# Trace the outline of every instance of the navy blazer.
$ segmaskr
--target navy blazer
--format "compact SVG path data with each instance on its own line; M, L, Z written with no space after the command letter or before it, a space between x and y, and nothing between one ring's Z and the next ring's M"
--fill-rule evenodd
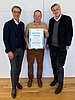
M5 49L6 53L11 52L9 51L15 52L17 46L17 42L16 31L15 23L13 19L9 21L4 24L3 33L3 40L5 45L6 51ZM21 31L22 37L22 47L25 51L26 48L26 45L24 37L25 34L24 29L24 23L20 21L21 29L22 33Z
M61 14L63 15L61 16L59 25L58 30L58 44L61 50L66 50L66 46L70 46L71 45L72 35L73 37L73 32L72 21L70 17L66 15ZM47 44L49 45L49 49L51 44L52 39L53 29L55 21L54 17L52 17L49 21L49 36L47 40Z

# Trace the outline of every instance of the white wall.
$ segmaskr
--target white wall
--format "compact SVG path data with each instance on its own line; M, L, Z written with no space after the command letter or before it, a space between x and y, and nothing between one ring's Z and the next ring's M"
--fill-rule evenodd
M42 11L43 15L42 21L46 22L48 26L48 22L49 20L52 16L52 12L50 11L50 7L54 2L58 2L61 5L62 11L64 14L67 14L71 16L73 21L73 28L75 29L74 23L75 21L75 0L68 0L70 1L66 0L2 0L0 3L0 78L9 77L10 77L10 64L6 53L5 52L5 48L3 42L3 26L6 21L12 18L11 11L12 6L15 5L19 5L22 9L23 11L21 16L21 20L26 24L32 21L33 21L33 13L35 9L40 9ZM74 50L75 52L74 46L75 48L75 42L74 44L75 40L75 36L74 34L72 44L68 52L67 58L66 61L64 68L65 68L65 76L68 77L75 77L75 65L74 61L75 57L75 53ZM50 59L49 55L49 51L45 50L44 63L43 73L43 77L48 77L53 76L52 71ZM21 77L28 77L28 72L26 56L26 52L25 50L25 55L23 60L23 64L22 68ZM37 65L35 60L34 67L34 74L36 78L37 69ZM74 31L75 33L75 30Z

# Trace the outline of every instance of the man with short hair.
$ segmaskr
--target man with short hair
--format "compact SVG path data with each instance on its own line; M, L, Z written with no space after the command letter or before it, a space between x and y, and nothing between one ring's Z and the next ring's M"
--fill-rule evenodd
M25 27L23 22L21 21L20 21L19 17L20 19L21 11L22 11L20 7L18 6L13 6L12 8L12 12L13 18L9 21L8 21L4 24L3 33L3 38L6 50L6 52L8 55L9 61L10 59L11 69L11 74L12 88L12 98L15 98L16 96L16 85L18 89L22 89L23 88L21 84L19 82L19 77L21 70L22 62L24 54L24 50L26 49L26 45L24 37L25 33L24 31L24 27Z
M41 88L43 84L41 79L42 77L43 65L44 51L44 47L40 49L37 48L36 50L35 48L31 49L29 47L29 30L30 28L34 29L38 29L37 30L42 28L44 31L44 36L47 38L49 36L47 28L47 25L43 22L41 22L42 14L43 13L39 10L35 10L34 12L33 19L34 17L34 21L30 23L26 26L26 35L25 39L27 44L27 54L28 68L28 74L29 80L27 84L28 87L31 87L32 85L34 75L33 72L33 66L35 58L36 58L37 62L37 77L38 87L40 87Z
M73 34L73 30L71 17L67 16L68 15L64 15L61 13L61 9L59 4L56 3L52 5L51 8L52 13L53 11L54 17L52 17L49 21L49 38L47 39L47 43L46 47L48 48L49 46L51 61L52 67L54 76L54 80L51 82L50 86L52 86L56 85L57 82L58 84L58 86L55 91L56 94L61 93L63 86L64 73L64 69L63 66L64 66L67 53L67 49L68 51L70 44L71 46L71 42Z

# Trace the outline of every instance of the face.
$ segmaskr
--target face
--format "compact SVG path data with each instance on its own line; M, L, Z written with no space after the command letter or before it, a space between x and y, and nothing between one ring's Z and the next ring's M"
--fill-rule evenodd
M35 12L34 17L34 22L37 23L41 22L41 20L42 16L40 12L36 11L38 12Z
M19 8L14 8L12 12L13 18L17 21L18 21L21 13Z
M52 11L56 18L58 18L60 16L61 12L61 10L59 6L54 6L52 9Z

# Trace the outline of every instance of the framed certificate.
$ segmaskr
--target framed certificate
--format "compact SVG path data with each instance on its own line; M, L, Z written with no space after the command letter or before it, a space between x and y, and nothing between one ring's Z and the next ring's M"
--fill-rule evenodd
M38 49L43 49L44 43L44 30L41 28L37 29L39 28L34 29L36 28L30 28L29 31L29 49L35 49L33 48Z

